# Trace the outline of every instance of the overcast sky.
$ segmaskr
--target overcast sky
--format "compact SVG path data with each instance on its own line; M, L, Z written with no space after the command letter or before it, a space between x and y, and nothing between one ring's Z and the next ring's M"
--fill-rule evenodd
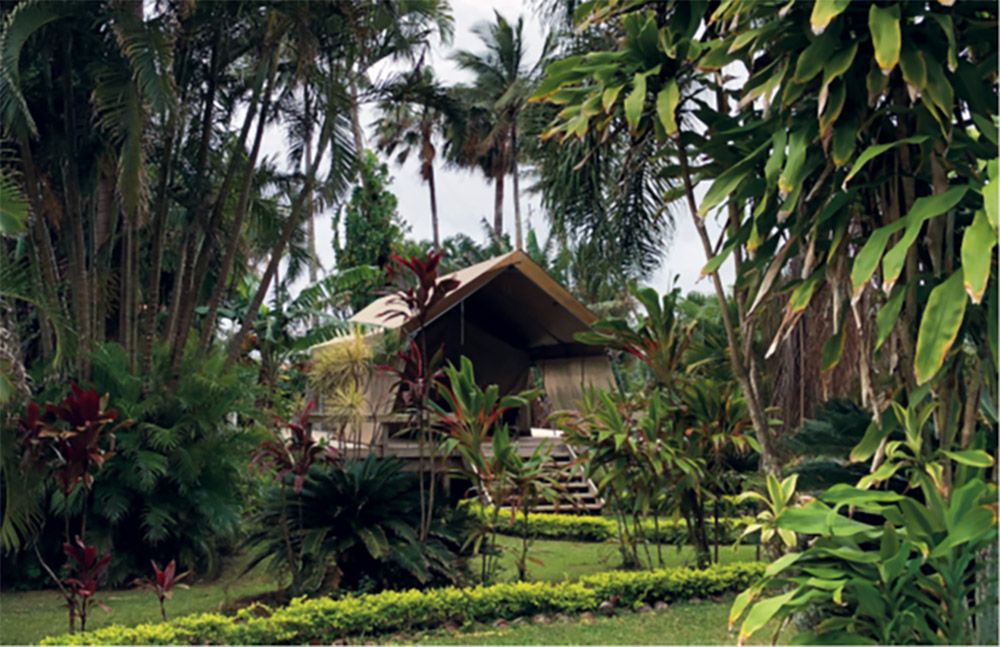
M475 23L493 20L495 10L513 22L520 15L524 15L528 65L534 63L540 52L543 41L543 28L534 14L529 0L451 0L454 19L454 39L450 47L435 43L430 59L437 77L448 85L471 80L448 59L454 49L482 50L481 42L471 31ZM439 165L435 168L440 224L442 238L462 232L480 242L485 240L482 224L484 218L492 223L493 203L493 187L478 173L447 169ZM672 239L664 242L663 266L650 278L649 284L661 291L667 288L676 274L677 283L684 291L695 290L706 292L712 290L709 279L698 279L705 261L700 242L687 209L678 203L675 211L676 229ZM412 156L404 166L389 165L393 181L391 189L398 199L398 212L410 228L410 236L419 239L431 239L431 233L428 189L420 178L416 156ZM318 255L327 271L333 266L332 233L332 211L318 215L316 223ZM522 181L522 215L527 217L543 242L547 233L547 225L536 198L523 190L530 181L525 177ZM286 146L282 132L273 132L264 140L263 153L284 163ZM513 197L509 180L504 204L505 231L513 232ZM376 113L368 106L362 113L362 120L368 132ZM731 268L723 268L727 284L731 281ZM715 232L719 229L710 222L710 231ZM365 143L371 146L370 136Z

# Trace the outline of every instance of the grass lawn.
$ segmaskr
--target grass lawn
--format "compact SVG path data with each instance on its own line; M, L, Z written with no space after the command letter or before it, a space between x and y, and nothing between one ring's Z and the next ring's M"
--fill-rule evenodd
M529 549L528 575L530 580L541 581L554 581L577 578L604 571L621 568L621 556L616 543L575 542L551 540L536 540ZM516 580L515 556L520 546L520 540L515 537L501 536L498 540L504 549L499 576L500 581ZM694 551L689 547L663 546L665 567L695 566ZM720 559L723 564L741 561L751 561L755 559L755 546L740 546L734 550L733 546L722 546L720 550ZM658 564L655 550L652 546L654 564ZM474 569L479 563L471 565Z
M63 633L66 629L67 617L58 592L53 590L22 592L5 592L0 595L0 644L31 644L48 635ZM559 581L619 568L621 563L620 554L615 544L538 540L532 544L529 555L538 562L529 562L529 577L533 580ZM225 603L241 597L269 592L277 587L264 572L253 572L242 578L236 577L243 566L237 559L222 577L213 582L193 583L189 590L177 589L167 607L168 614L172 617L193 613L216 611ZM96 608L91 611L87 628L94 629L113 624L132 625L159 620L158 606L152 593L141 590L119 590L104 593L98 597L114 609L110 615ZM520 544L515 537L501 537L499 541L505 548L499 579L505 581L515 580L514 552ZM663 551L666 566L685 566L694 564L692 549L667 546ZM754 546L742 546L734 551L732 547L722 548L720 555L724 563L754 560ZM724 628L726 612L722 609L719 613ZM543 638L542 642L558 642L554 634L551 641ZM548 631L550 627L539 627L538 631ZM713 605L705 603L705 610Z
M438 644L442 645L601 644L732 645L736 644L736 635L727 631L727 620L732 597L727 597L722 602L676 603L666 610L647 613L626 613L610 618L599 617L588 621L555 621L548 625L522 624L499 628L489 625L476 625L456 632L435 631L400 639L399 643ZM776 625L772 623L758 634L749 644L769 644ZM778 643L786 643L794 633L791 628L785 628Z
M65 633L67 626L67 612L62 606L62 598L57 590L6 592L0 594L0 644L32 644L49 635ZM245 596L265 593L275 588L274 582L259 569L242 578L237 577L243 566L241 560L235 560L221 577L211 582L193 583L190 589L175 589L173 599L167 602L167 613L170 618L193 613L218 611L226 602ZM114 624L133 625L160 620L158 603L153 593L138 588L103 592L97 597L113 609L109 615L95 606L88 614L88 629L95 629Z

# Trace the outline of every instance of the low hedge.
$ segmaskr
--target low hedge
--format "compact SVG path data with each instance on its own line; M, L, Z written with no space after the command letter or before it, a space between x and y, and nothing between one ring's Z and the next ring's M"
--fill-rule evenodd
M507 583L464 589L452 587L426 590L390 591L344 598L296 599L288 606L272 610L262 605L249 607L232 616L210 613L184 616L168 622L127 627L116 625L84 633L58 635L41 640L41 645L156 644L296 644L315 642L327 643L342 638L436 626L448 622L482 622L539 613L575 613L595 610L603 600L616 597L619 607L634 607L640 604L710 596L743 589L760 577L764 569L762 563L739 563L699 570L675 568L644 572L613 571L586 577L574 582Z
M528 518L529 534L535 538L593 542L615 541L619 537L615 519L601 516L548 513L531 513ZM650 518L641 522L642 533L651 541L666 544L685 544L688 537L687 526L683 520L660 519L658 528ZM732 543L737 540L745 527L754 520L750 517L729 517L719 519L722 543ZM513 518L509 510L505 509L501 511L499 531L503 534L522 536L524 527L523 517ZM473 505L469 508L480 517L486 515L486 509L479 505ZM715 541L714 521L708 520L709 541ZM756 537L748 537L747 542L756 542Z

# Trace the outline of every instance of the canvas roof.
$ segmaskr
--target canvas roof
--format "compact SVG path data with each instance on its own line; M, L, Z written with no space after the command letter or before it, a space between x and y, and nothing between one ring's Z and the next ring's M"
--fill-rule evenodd
M453 311L460 305L461 318L475 321L492 335L500 336L525 349L563 349L557 355L592 354L602 352L596 348L583 348L574 339L574 334L588 329L597 317L525 253L518 249L446 275L459 281L459 286L436 304L427 319L428 330L440 318L460 316ZM399 306L391 302L393 295L387 295L376 300L355 314L350 321L364 325L392 329L403 328L404 332L410 333L417 323L411 318L397 317L387 320L382 314Z

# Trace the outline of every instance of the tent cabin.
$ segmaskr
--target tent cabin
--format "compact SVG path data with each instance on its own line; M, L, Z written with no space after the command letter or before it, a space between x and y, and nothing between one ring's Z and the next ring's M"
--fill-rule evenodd
M463 354L472 361L479 386L497 384L504 395L543 384L544 395L539 403L510 413L506 421L517 439L518 451L528 456L539 443L550 443L553 461L569 463L575 458L570 447L560 441L560 431L546 428L548 412L576 408L586 386L609 387L612 383L611 367L605 349L578 343L573 336L588 329L597 317L523 252L513 251L452 273L446 277L456 279L459 285L434 306L421 333L414 318L386 318L385 311L398 308L391 295L376 300L355 314L350 321L372 330L395 330L406 340L424 334L428 350L443 346L445 361L457 364ZM346 438L354 438L354 447L343 447L348 451L393 455L408 460L410 469L424 469L428 463L415 439L405 437L406 416L394 399L392 374L376 371L365 386L366 413L352 433L333 432L330 409L321 395L316 425L343 444ZM580 474L565 485L576 493L574 506L590 510L601 507L595 488ZM340 338L312 347L313 357L346 340ZM442 460L457 461L455 455Z

